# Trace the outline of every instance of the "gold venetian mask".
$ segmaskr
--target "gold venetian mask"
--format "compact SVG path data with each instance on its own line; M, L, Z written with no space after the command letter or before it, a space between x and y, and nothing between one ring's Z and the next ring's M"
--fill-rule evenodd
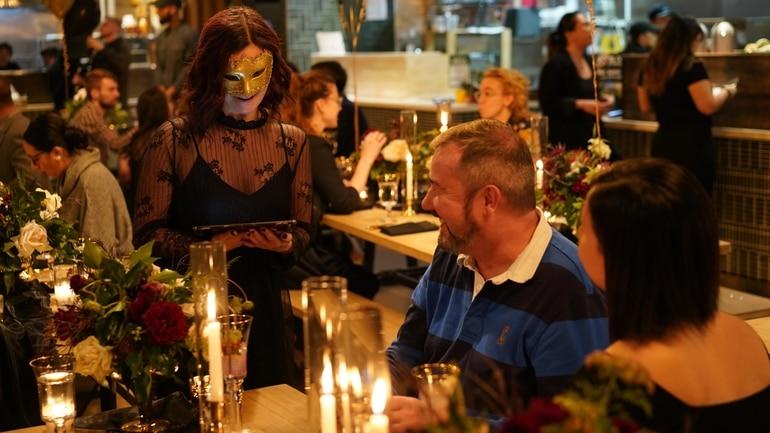
M253 57L246 57L234 62L230 62L230 68L225 72L224 79L224 85L226 93L232 96L243 98L249 98L259 93L267 88L271 78L272 68L272 54L268 51L264 51L259 56Z

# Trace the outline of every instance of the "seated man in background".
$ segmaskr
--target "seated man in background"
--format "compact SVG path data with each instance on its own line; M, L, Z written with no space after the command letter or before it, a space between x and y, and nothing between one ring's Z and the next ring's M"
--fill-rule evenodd
M105 111L115 107L119 99L118 83L116 77L111 73L103 69L94 69L86 75L85 86L88 95L85 103L70 120L69 125L83 131L88 135L89 147L94 147L100 150L102 163L112 168L116 168L116 163L111 167L108 163L109 154L110 150L118 151L128 144L133 134L133 129L121 135L106 124L104 119Z
M0 45L0 70L17 70L21 67L16 63L12 61L13 52L13 48L10 44L6 42L2 42Z
M0 77L0 182L8 184L21 174L27 183L32 182L44 188L50 187L45 177L33 172L30 159L25 154L21 144L21 138L30 123L29 119L20 111L16 107L12 98L10 82L6 77ZM34 186L27 189L34 190Z
M501 376L509 393L513 391L525 401L533 395L550 395L561 390L589 353L608 346L608 331L604 297L592 284L579 263L576 246L549 226L536 204L534 192L534 169L528 148L505 122L483 119L456 126L436 138L432 144L435 150L430 170L431 186L422 203L424 209L434 211L441 220L438 248L431 264L413 293L412 302L397 338L387 351L396 393L414 392L405 388L409 369L424 363L451 362L461 367L467 406L476 414L502 416L483 403L508 396L489 396L476 384L481 381L496 389ZM392 433L423 430L430 416L425 403L412 397L392 398L388 411Z
M311 66L311 70L321 71L329 76L335 83L338 93L342 99L342 108L338 115L336 134L337 148L334 156L348 156L356 150L356 142L354 121L355 111L355 104L346 97L345 93L345 89L347 81L347 74L345 70L338 62L332 61L326 61L317 63ZM359 128L359 139L363 137L368 128L368 123L363 113L363 111L359 106L358 110Z

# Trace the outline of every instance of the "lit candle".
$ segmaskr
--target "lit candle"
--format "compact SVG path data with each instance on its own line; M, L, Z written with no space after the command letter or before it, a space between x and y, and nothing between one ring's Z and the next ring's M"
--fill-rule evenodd
M358 367L353 366L350 371L350 380L353 391L354 396L357 398L361 398L363 395L363 390L360 373Z
M336 400L333 394L334 390L332 372L332 367L328 355L324 355L324 365L321 377L321 394L320 398L321 420L321 433L336 433L337 429L336 410Z
M208 348L210 389L207 401L220 403L224 401L223 363L221 337L221 324L216 320L217 306L216 294L214 290L209 290L207 297L207 302L208 322L205 329L205 333L208 339Z
M541 159L536 160L536 185L537 189L542 189L543 183L543 163Z
M71 289L70 284L68 279L63 279L57 282L54 287L54 298L56 302L57 306L61 306L70 305L74 303L75 295L74 291Z
M343 416L343 425L346 430L352 428L352 420L350 403L348 370L345 360L339 361L338 378L339 389L341 390L340 394Z
M54 420L60 420L75 417L75 407L73 402L68 402L62 399L49 399L43 407L41 412L43 420L53 421Z
M405 161L406 159L406 205L408 211L412 210L412 204L414 196L413 191L414 186L413 177L413 156L411 151L407 151Z
M387 397L387 385L383 378L378 378L374 384L371 398L372 414L369 418L369 420L364 426L364 433L388 433L389 421L388 417L383 413L385 409Z
M441 125L439 131L443 133L444 132L448 129L448 123L449 113L446 111L442 110L440 113L440 121Z

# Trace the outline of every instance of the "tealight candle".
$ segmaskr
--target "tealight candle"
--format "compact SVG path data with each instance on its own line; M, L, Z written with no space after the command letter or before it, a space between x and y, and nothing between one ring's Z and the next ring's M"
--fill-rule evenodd
M536 168L536 185L537 189L542 189L543 183L543 164L542 160L538 159L535 164Z

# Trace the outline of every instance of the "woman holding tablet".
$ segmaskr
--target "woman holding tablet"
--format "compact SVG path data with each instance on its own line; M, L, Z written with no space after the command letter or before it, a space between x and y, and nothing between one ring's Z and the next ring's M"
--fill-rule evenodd
M237 7L218 12L204 26L186 83L188 114L164 124L148 147L140 175L135 204L135 222L137 243L155 239L155 253L177 266L187 256L190 243L209 238L225 243L231 265L228 271L230 279L244 289L255 306L249 349L246 389L297 381L286 320L291 314L288 298L275 283L278 276L289 268L295 256L305 250L309 237L308 230L312 206L312 191L309 154L304 133L300 129L274 121L273 113L289 90L290 70L281 55L278 36L258 13L251 8ZM255 223L275 220L297 220L290 232L268 227L220 231L208 235L193 231L196 226Z

